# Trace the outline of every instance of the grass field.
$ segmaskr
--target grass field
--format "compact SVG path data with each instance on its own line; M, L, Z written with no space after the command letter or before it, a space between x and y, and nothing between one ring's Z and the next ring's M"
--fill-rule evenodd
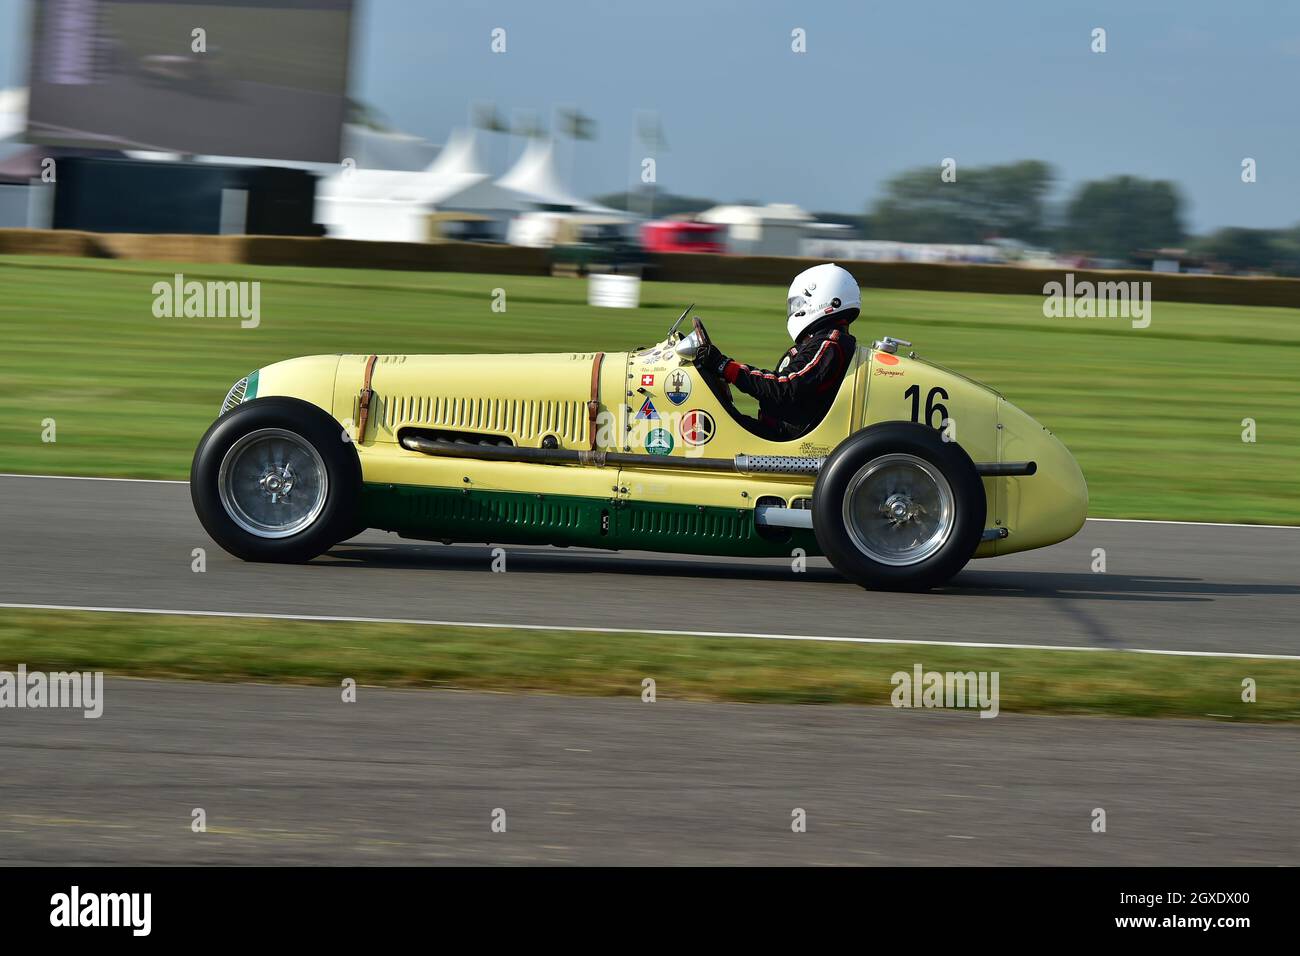
M0 471L170 478L185 478L194 446L232 381L258 366L297 355L325 352L438 352L621 349L657 340L687 302L693 302L726 352L748 361L771 364L785 347L783 288L647 283L639 311L590 309L581 280L469 274L414 273L0 257ZM1045 319L1039 297L867 290L856 334L865 341L886 333L912 340L920 354L988 382L1054 430L1075 453L1089 481L1092 515L1300 524L1300 310L1155 302L1151 327L1135 331L1126 319ZM152 312L152 284L180 270L188 277L261 280L261 325L247 330L234 319L157 319ZM1257 442L1241 441L1243 418L1257 421ZM492 312L492 289L505 289L507 312ZM42 443L42 420L56 421L57 442Z
M1184 658L1118 652L1036 651L792 642L730 638L707 639L638 634L594 634L400 625L306 622L10 610L0 617L0 669L26 663L30 670L100 670L122 675L336 685L349 676L360 684L640 697L645 677L654 679L658 698L779 703L889 705L894 672L911 672L918 661L926 671L998 671L1001 712L1200 718L1266 722L1300 721L1300 663L1292 661ZM1258 702L1241 701L1242 681L1248 676L1256 681Z

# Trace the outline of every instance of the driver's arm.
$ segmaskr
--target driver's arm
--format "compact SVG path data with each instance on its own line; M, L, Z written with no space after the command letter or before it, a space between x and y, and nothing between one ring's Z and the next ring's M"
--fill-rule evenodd
M783 371L778 372L751 367L725 357L719 368L722 377L741 391L758 399L761 404L796 404L810 399L817 394L838 385L847 361L845 351L839 340L839 333L835 332L818 343L815 349L797 353Z

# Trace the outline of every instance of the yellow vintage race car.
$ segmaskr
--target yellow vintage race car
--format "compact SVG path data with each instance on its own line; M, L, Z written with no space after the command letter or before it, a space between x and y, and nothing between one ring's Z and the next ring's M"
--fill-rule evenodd
M320 355L265 366L236 383L196 450L191 473L192 500L205 530L227 551L247 561L309 561L368 527L423 540L571 546L770 558L822 554L847 578L873 589L924 589L944 583L972 559L1043 547L1068 538L1082 526L1087 508L1087 485L1072 455L1049 431L994 390L905 350L912 344L888 337L858 350L825 417L795 440L771 441L752 432L732 402L728 384L695 368L692 360L709 335L698 318L682 331L688 308L658 345L615 353L440 355Z

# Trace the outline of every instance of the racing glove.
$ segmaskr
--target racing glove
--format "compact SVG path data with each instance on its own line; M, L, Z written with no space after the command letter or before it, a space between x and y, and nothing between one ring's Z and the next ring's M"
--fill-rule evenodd
M707 343L697 352L694 363L696 368L701 371L713 374L721 374L730 360L724 355L711 343Z

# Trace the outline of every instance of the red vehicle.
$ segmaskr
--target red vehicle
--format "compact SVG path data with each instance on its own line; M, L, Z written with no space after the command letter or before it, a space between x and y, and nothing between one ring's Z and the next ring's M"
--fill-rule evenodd
M653 253L709 253L720 254L726 252L725 237L725 227L717 224L677 220L657 220L642 225L642 241L645 251Z

